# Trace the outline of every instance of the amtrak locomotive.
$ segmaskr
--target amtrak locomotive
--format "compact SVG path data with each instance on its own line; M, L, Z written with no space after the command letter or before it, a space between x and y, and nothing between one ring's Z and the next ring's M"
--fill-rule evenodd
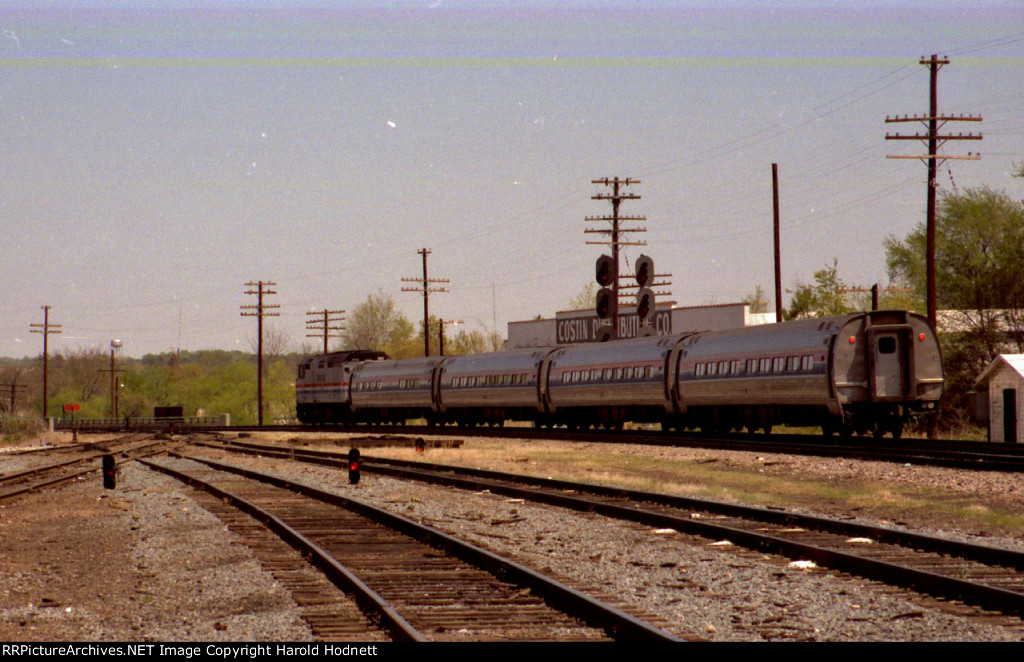
M915 416L935 410L944 386L942 359L935 331L923 316L903 311L874 311L719 331L698 332L607 342L458 356L390 360L383 353L368 351L339 352L307 358L299 365L296 386L297 416L304 423L348 422L403 423L408 419L423 418L430 424L501 425L507 420L534 421L538 426L598 427L619 428L626 422L659 422L664 429L698 428L710 431L741 429L770 431L774 425L820 426L825 433L901 435L904 425Z

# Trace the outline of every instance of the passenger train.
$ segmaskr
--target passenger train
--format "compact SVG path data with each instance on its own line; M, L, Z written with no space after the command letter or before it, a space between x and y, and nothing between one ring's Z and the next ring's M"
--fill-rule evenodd
M539 426L597 427L620 428L625 422L660 423L663 429L679 429L771 431L773 425L820 426L826 434L891 434L898 438L909 419L935 410L944 387L941 352L934 329L923 316L903 311L874 311L717 331L707 331L606 342L457 356L391 360L381 352L360 350L309 357L299 364L296 385L297 415L303 423L400 423L419 417L431 424L502 425L506 420L532 421Z

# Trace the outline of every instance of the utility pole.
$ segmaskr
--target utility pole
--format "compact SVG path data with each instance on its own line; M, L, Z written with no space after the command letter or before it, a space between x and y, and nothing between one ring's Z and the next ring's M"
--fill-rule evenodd
M242 305L241 316L256 316L258 321L258 340L257 344L258 362L258 386L257 390L258 400L258 425L263 427L263 317L280 316L278 312L268 312L269 310L281 307L275 304L264 304L264 297L278 293L270 288L277 285L273 282L258 281L246 283L246 287L258 289L248 290L244 294L257 296L257 305Z
M773 199L773 210L774 262L776 322L783 322L782 295L781 258L780 217L778 173L778 164L773 162L772 167Z
M646 222L646 216L621 216L619 210L622 200L638 200L642 196L622 190L623 188L635 184L641 184L640 180L627 178L623 179L617 177L590 181L594 184L598 184L611 188L611 193L599 193L590 197L594 200L607 200L611 202L613 213L609 216L585 216L585 222L601 221L611 223L608 228L585 229L585 234L595 233L608 235L608 241L586 241L587 245L611 245L611 259L614 275L610 280L612 292L608 302L612 329L612 338L618 337L619 329L619 254L621 246L646 246L646 242L641 241L635 242L624 241L619 238L621 234L636 232L646 232L646 228L632 227L627 228L619 226L623 222Z
M51 334L58 334L62 332L62 325L58 324L50 324L48 320L48 315L50 308L49 304L41 307L44 311L44 322L41 324L30 324L30 332L35 333L39 333L43 335L43 407L42 414L44 419L46 418L48 409L48 336Z
M449 279L432 279L428 278L427 257L432 251L426 248L424 248L416 252L422 256L422 264L423 274L422 278L401 278L402 282L415 282L420 283L420 287L403 287L401 291L415 292L419 292L423 293L424 307L423 327L424 331L424 356L429 358L429 293L440 293L448 292L448 290L442 287L438 288L432 288L431 285L437 283L450 283Z
M117 378L116 373L125 371L124 370L115 368L115 351L122 346L122 342L118 339L111 340L110 361L110 367L107 369L99 369L98 372L110 372L110 412L111 418L117 419L118 415Z
M918 63L930 67L930 108L927 116L886 117L885 123L921 122L928 132L908 135L886 133L885 140L920 140L926 143L928 151L926 155L903 156L899 155L886 155L890 159L918 159L924 161L928 170L926 226L926 283L928 319L935 328L937 322L935 250L936 216L936 175L939 164L948 160L980 160L980 154L971 154L956 156L938 154L938 149L949 140L982 140L982 134L939 134L939 130L948 122L957 121L981 122L982 116L939 115L937 99L937 79L940 68L951 61L947 58L940 58L934 54L929 58L922 57Z
M439 355L443 357L444 355L445 338L444 333L444 324L461 324L465 323L461 320L454 321L450 320L438 319L439 327Z
M328 354L328 338L340 338L341 334L332 334L331 331L341 331L346 328L343 326L331 326L334 324L344 321L345 317L341 316L346 310L330 310L326 309L322 311L315 311L307 312L307 317L313 318L306 321L306 331L322 331L323 345L323 353ZM321 334L307 334L307 337L314 338L321 337Z

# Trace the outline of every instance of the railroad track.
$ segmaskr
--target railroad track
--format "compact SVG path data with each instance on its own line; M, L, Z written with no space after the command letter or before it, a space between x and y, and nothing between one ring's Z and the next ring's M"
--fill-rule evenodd
M893 529L779 510L563 481L456 467L362 456L363 470L406 479L489 492L632 521L658 528L668 528L771 553L899 586L948 600L956 600L1011 615L1024 616L1024 553ZM334 453L301 449L277 449L277 457L342 467L345 459ZM274 448L234 443L217 446L274 457Z
M273 425L269 426L184 426L179 431L203 432L217 434L228 432L334 432L344 433L404 435L412 438L442 436L470 437L479 436L519 439L539 439L593 443L614 443L703 448L711 449L845 458L990 471L1024 472L1024 444L1014 444L913 439L838 438L815 435L773 434L707 434L691 432L665 432L650 430L609 430L575 431L562 428L507 427L406 426L402 425L376 426L362 425L350 426Z
M348 498L277 477L202 458L142 462L203 489L264 522L316 564L340 588L357 596L355 601L396 640L427 641L512 640L557 640L600 641L612 639L635 641L678 641L675 637L650 624L518 564L407 519ZM325 613L312 626L328 635L365 627L365 617L353 622L351 613ZM312 592L304 599L317 602L316 590Z
M64 447L53 447L45 452L33 453L41 463L27 469L0 474L0 500L70 481L101 470L100 460L103 456L115 453L122 456L122 460L160 452L167 448L167 440L154 440L151 434L134 433L101 443L85 443ZM61 458L53 461L54 456Z

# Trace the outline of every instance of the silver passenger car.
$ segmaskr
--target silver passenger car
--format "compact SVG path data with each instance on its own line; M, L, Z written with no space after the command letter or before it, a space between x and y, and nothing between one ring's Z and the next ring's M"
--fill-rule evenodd
M432 417L436 409L435 373L445 359L441 357L429 357L365 363L353 375L350 388L351 410L357 420L401 423L410 418Z
M661 421L672 408L666 385L666 368L670 353L682 336L671 336L655 336L637 339L565 347L552 352L547 370L545 405L552 419L575 427L596 424L618 428L624 421Z
M539 395L539 377L542 364L552 349L526 349L513 351L457 356L446 359L439 372L439 420L470 424L481 423L500 425L507 419L524 420L535 420L542 411Z
M713 429L742 427L770 429L773 424L821 425L826 432L890 432L898 436L910 415L934 409L944 387L941 354L935 333L924 317L904 311L876 311L714 332L700 333L685 338L676 349L674 365L675 410L682 425Z

